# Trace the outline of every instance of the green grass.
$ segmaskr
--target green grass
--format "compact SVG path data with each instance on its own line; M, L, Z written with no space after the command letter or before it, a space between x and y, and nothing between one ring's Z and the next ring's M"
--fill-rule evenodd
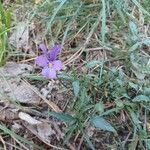
M1 134L2 135L6 137L7 137L7 135L11 136L14 140L19 141L18 144L21 142L22 144L20 145L22 148L26 147L24 148L29 149L25 146L29 145L27 146L32 146L32 148L36 148L42 150L43 148L39 146L36 145L25 138L22 137L18 135L13 131L8 128L3 124L0 124L0 130L2 131ZM14 147L15 148L16 148L15 144ZM21 145L23 144L23 146Z
M66 111L61 113L57 113L52 111L48 112L50 117L52 116L65 123L67 127L63 129L65 136L63 143L64 145L68 145L77 134L79 139L83 138L83 145L94 150L100 148L97 146L101 146L106 149L146 149L144 150L150 149L150 135L147 127L149 123L150 105L150 55L149 51L150 41L150 32L145 30L144 26L147 26L150 19L150 14L149 10L150 6L150 2L146 1L140 2L136 0L129 1L123 0L104 0L100 1L96 0L63 0L43 1L39 4L34 6L34 8L29 15L29 22L35 21L41 28L42 32L36 34L42 34L42 39L51 44L51 45L56 42L60 42L64 48L61 56L65 57L67 56L66 52L70 52L74 53L64 60L64 65L70 65L70 69L59 73L59 80L64 83L64 94L71 93L70 96ZM30 76L22 77L37 82L40 80L44 81L46 80L34 74ZM91 127L95 128L94 133L98 137L90 136L87 134ZM94 48L99 48L95 57L93 48ZM84 68L80 70L78 68L81 64ZM71 45L75 41L75 48ZM80 149L80 144L76 147Z
M7 42L8 33L10 29L11 23L11 11L8 9L4 8L4 7L0 1L0 66L1 66L6 63L7 57L6 53L7 51L7 46L8 40Z

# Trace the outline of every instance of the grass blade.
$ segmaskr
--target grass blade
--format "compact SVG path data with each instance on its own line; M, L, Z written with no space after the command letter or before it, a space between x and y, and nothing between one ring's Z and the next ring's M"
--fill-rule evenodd
M61 2L54 12L49 22L48 21L47 33L50 29L51 31L51 27L56 16L59 11L63 6L67 0L62 0Z
M26 144L34 146L36 148L40 149L41 150L42 148L36 145L30 141L29 141L26 139L18 135L14 132L8 129L4 124L0 124L0 131L1 129L4 133L10 135L13 139L13 137L22 142Z
M143 8L137 0L132 0L133 2L141 11L149 16L150 16L150 13Z
M106 27L106 7L105 0L102 0L102 27L101 29L102 39L103 44L105 41Z

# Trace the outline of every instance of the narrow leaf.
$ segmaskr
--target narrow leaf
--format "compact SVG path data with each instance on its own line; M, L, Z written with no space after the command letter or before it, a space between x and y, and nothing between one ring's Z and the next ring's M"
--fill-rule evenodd
M106 7L105 0L102 0L102 27L101 29L102 39L103 44L105 41L106 27Z
M86 67L90 69L91 68L96 67L94 66L99 65L103 62L96 60L91 60L93 61L88 62L86 66Z
M139 42L135 43L131 48L130 46L129 52L133 52L133 51L137 50L137 49L140 45L140 43Z
M116 130L112 127L110 123L109 123L103 118L99 116L97 116L91 119L91 123L97 128L98 128L112 132L116 132Z
M58 112L49 112L49 115L57 118L58 119L67 123L71 123L75 122L75 117L74 119L71 115L60 112L56 113Z
M62 0L58 6L55 10L51 17L50 22L49 20L47 30L49 31L50 30L54 20L56 16L59 11L63 6L67 0Z
M132 101L137 102L149 102L150 100L150 98L147 96L143 95L139 95L135 97Z
M133 35L137 35L138 34L138 30L137 26L134 22L130 21L129 24L130 29Z
M79 81L75 81L72 83L74 94L76 97L79 95L80 88Z
M4 133L9 135L13 138L17 139L19 141L29 145L35 148L36 149L44 150L43 149L43 148L34 144L34 143L30 141L25 138L22 137L18 135L13 131L7 128L4 124L0 124L0 131L1 129Z
M144 39L142 43L148 46L150 46L150 38L145 38L147 39Z
M89 137L87 136L89 135L84 135L84 137L87 143L91 149L91 150L95 150L94 146L91 141Z

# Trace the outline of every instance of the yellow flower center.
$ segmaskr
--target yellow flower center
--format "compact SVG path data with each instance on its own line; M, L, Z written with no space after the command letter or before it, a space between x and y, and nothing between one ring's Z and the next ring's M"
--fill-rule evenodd
M49 63L49 67L52 68L53 66L53 64L51 63Z

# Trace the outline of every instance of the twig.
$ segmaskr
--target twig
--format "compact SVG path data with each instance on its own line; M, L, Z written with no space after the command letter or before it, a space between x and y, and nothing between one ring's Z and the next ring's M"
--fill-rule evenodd
M74 141L75 143L80 134L80 131L78 131L78 132L74 139Z
M8 145L11 146L12 150L14 147L16 150L19 149L17 150L21 150L23 149L15 145L11 144L7 142L4 142Z
M30 150L28 148L24 146L21 142L12 136L13 139L22 147L26 150Z
M39 139L44 143L50 147L58 150L67 150L67 149L56 146L49 143L48 143L41 138L41 137L36 134L29 128L28 127L28 126L24 124L24 128L25 126L26 128L27 129Z
M4 150L7 150L5 142L2 136L0 134L0 140L3 144L4 148Z
M56 112L62 112L62 110L54 103L50 101L49 101L41 94L34 88L30 86L30 85L25 79L21 79L22 83L23 82L33 91L41 98L43 99L45 103L46 103Z
M81 146L83 142L84 136L82 136L80 140L79 147L78 145L78 150L80 150Z

